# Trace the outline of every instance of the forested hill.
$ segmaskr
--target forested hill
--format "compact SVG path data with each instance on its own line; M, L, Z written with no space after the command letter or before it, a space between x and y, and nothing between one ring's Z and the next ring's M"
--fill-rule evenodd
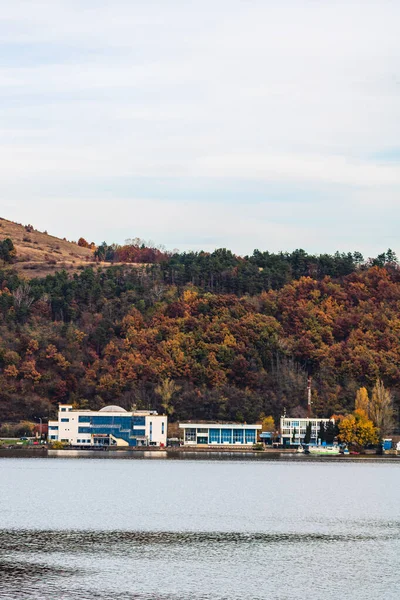
M251 259L238 259L225 250L203 257L208 266L203 268L199 254L172 256L165 262L133 269L126 266L111 266L107 269L87 268L72 276L62 272L29 282L5 265L0 274L0 421L54 415L58 402L74 402L83 407L97 408L111 403L129 407L166 409L172 419L207 419L255 421L263 414L280 415L284 406L289 414L300 415L305 413L307 374L313 376L313 410L320 417L353 409L356 390L363 385L370 389L379 376L391 389L398 407L400 392L400 273L393 253L381 255L379 265L372 266L351 256L352 263L339 272L325 274L321 265L298 255L298 271L271 265L270 255L260 253ZM330 258L336 266L346 263L345 255ZM218 261L221 268L210 267L210 261ZM237 261L229 270L225 264L231 260Z

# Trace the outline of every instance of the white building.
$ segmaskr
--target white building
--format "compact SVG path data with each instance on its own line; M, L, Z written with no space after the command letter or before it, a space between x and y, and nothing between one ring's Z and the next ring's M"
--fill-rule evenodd
M306 433L307 426L311 421L311 437L310 444L317 444L318 442L321 421L323 423L326 429L327 424L331 422L334 424L334 419L308 418L289 418L285 416L281 416L280 423L281 443L284 445L299 445L304 442L304 440Z
M129 412L118 406L112 405L104 407L100 411L80 410L73 409L72 405L59 405L58 421L49 421L48 428L48 438L50 442L59 441L69 445L86 447L95 446L166 446L167 436L167 416L158 415L156 411L139 411Z
M234 446L241 445L243 446L256 444L257 440L257 430L261 430L262 426L253 424L244 424L196 423L180 423L178 426L184 430L184 444L187 445Z

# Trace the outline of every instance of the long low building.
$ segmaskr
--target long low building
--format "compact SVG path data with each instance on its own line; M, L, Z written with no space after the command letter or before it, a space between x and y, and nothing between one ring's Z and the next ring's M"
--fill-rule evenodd
M48 438L50 442L59 441L69 445L86 447L97 446L165 446L167 439L167 416L160 415L155 411L137 411L129 412L118 406L113 405L107 406L98 411L73 409L72 405L64 404L59 406L58 421L49 421L48 430Z
M214 446L219 445L223 446L252 445L257 442L257 430L260 430L263 426L254 424L236 424L231 423L227 424L215 423L180 423L178 426L184 430L184 445L207 445Z

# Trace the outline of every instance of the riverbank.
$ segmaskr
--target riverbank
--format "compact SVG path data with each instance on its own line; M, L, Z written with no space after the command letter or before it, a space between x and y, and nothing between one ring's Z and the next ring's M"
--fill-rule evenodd
M86 449L66 449L54 450L43 447L36 447L28 448L10 448L0 449L0 458L64 458L149 459L192 460L287 460L299 462L322 461L379 461L400 461L400 455L390 454L378 455L373 453L354 455L339 455L331 456L305 455L289 449L271 449L260 451L249 449L242 449L192 448L182 447L178 448L126 449L98 450Z

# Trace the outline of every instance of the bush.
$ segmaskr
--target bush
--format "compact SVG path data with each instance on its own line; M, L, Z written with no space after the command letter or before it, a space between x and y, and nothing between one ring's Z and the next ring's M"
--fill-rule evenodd
M253 445L253 450L257 451L261 451L264 450L264 447L262 443L257 443Z
M66 447L66 445L64 442L58 441L52 441L50 445L52 449L62 449Z

